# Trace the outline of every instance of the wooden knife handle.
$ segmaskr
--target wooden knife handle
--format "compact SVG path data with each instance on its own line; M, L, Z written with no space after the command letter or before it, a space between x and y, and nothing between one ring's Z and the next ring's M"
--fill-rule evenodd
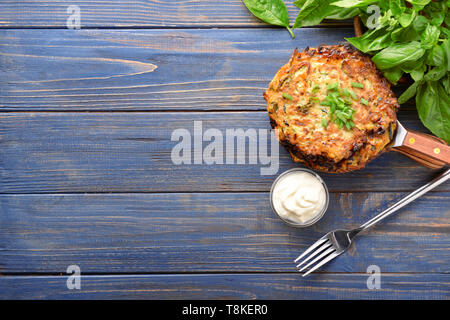
M437 137L431 135L410 130L408 130L402 145L392 149L403 154L423 165L433 169L438 169L450 164L450 146L447 145L445 141Z

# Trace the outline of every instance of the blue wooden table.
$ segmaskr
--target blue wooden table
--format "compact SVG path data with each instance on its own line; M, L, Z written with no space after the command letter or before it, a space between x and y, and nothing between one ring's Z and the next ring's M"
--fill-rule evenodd
M260 175L261 165L248 163L241 165L173 164L170 153L177 142L171 141L171 135L178 127L193 131L194 121L202 121L203 129L251 128L266 129L270 128L262 94L278 68L287 61L294 48L338 43L354 33L350 23L327 22L319 27L298 29L294 41L286 30L267 26L251 16L240 0L209 1L95 0L77 0L81 15L81 30L66 29L70 1L0 1L0 299L105 299L109 298L184 299L446 299L450 298L450 183L442 185L360 238L353 249L307 279L297 274L292 260L322 234L334 228L350 228L370 218L437 174L394 152L383 154L361 171L340 175L321 174L330 189L330 207L325 217L311 228L297 229L287 226L272 213L269 204L269 189L277 174L296 166L284 150L280 148L280 167L276 175ZM398 113L399 119L409 128L427 132L418 119L414 105L406 104ZM67 289L67 267L77 265L81 272L81 289ZM369 289L367 268L375 264L381 271L381 289ZM291 19L297 11L288 3Z

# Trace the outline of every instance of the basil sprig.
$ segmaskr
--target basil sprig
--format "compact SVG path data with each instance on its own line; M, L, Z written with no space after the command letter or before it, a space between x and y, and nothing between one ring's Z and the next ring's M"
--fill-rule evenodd
M289 26L290 25L288 13L286 6L282 0L243 0L245 5L253 15L265 22L269 24L286 27L289 32L294 39L296 37Z
M305 0L298 0L293 3L301 9L293 28L319 23L324 19L346 19L358 15L369 30L359 37L346 38L350 43L361 51L373 55L372 60L391 83L396 84L404 74L409 74L414 82L398 99L399 103L404 103L415 96L419 117L425 126L437 136L450 143L450 29L450 0ZM378 6L380 15L374 27L370 8L371 4ZM340 9L340 16L335 15Z
M398 99L399 103L404 103L415 96L418 113L421 120L426 127L437 136L450 143L450 8L450 0L297 0L293 2L300 10L292 29L319 24L324 19L332 19L341 20L359 16L369 30L359 37L346 38L350 43L362 52L372 55L372 60L391 83L396 84L404 74L408 74L415 81ZM243 0L248 9L256 16L267 23L286 27L294 38L292 31L289 27L289 19L287 10L282 0ZM379 17L375 18L374 4L379 10Z

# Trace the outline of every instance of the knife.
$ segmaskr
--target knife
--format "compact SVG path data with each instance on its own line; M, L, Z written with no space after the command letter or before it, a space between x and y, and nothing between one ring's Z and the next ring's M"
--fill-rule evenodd
M391 146L392 150L399 152L424 165L430 168L436 169L441 168L449 164L450 164L450 146L448 146L444 140L428 134L413 131L405 129L401 123L397 120L397 128L393 143Z

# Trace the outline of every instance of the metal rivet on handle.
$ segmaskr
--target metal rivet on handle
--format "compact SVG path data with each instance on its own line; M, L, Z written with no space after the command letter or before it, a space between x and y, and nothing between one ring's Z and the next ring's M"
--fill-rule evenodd
M434 148L434 150L433 150L435 154L439 154L440 153L440 149L438 148Z
M409 141L410 144L414 144L415 142L415 138L410 138Z

